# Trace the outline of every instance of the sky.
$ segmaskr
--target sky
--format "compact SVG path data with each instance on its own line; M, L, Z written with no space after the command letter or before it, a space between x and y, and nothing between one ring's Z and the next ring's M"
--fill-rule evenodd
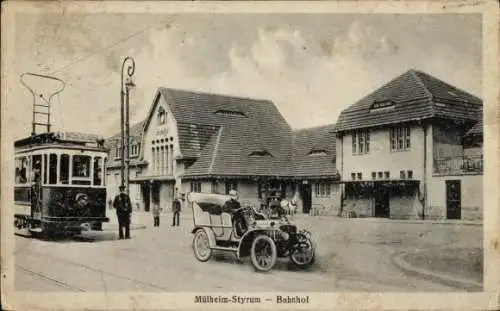
M106 137L118 132L120 127L120 72L125 55L135 59L134 88L130 95L132 124L145 119L156 91L160 86L272 100L288 122L295 129L335 123L340 112L377 88L411 68L421 70L480 97L482 84L482 39L481 16L467 14L245 14L94 14L20 14L16 16L15 31L15 76L25 72L53 75L66 81L66 88L60 95L55 97L52 106L53 130L88 132ZM7 126L13 129L19 138L30 134L31 114L16 113L8 118ZM16 111L32 111L32 96L19 82L15 87L15 99ZM54 84L30 80L30 85L46 92L56 89Z

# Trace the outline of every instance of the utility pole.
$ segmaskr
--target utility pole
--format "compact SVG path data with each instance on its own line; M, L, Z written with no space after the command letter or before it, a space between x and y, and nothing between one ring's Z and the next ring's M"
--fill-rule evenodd
M135 71L135 63L134 59L130 57L126 57L122 63L121 78L121 149L121 185L125 187L127 195L129 194L130 176L130 152L129 148L130 142L130 135L129 120L130 116L129 101L129 90L135 86L132 80L132 77ZM126 72L127 76L124 84L125 64L130 61Z

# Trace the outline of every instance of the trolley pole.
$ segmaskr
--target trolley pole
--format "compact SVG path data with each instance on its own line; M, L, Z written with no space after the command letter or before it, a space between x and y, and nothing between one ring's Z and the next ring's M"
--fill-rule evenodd
M129 148L130 140L129 117L130 117L129 102L129 90L135 86L132 81L132 77L135 71L135 63L134 59L130 57L126 57L122 63L121 78L121 148L121 185L125 187L127 195L129 194L130 174L130 152ZM124 82L124 72L126 62L131 62L127 67L127 76L125 84Z

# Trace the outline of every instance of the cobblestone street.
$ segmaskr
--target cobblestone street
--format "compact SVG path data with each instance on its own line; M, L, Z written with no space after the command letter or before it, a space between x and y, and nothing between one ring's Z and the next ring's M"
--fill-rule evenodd
M279 262L270 273L256 273L248 260L239 264L231 254L217 254L206 263L198 262L194 256L191 247L193 222L184 210L180 227L171 227L171 214L162 214L160 227L152 227L153 220L150 214L138 213L133 215L132 240L119 240L114 223L107 224L102 232L87 232L70 240L46 241L16 236L16 289L20 291L39 291L114 292L127 291L150 292L213 292L228 291L239 292L296 291L305 292L362 291L377 292L386 291L401 292L424 291L463 291L464 288L441 282L437 279L405 272L392 260L395 255L414 252L423 248L438 255L443 248L472 249L482 248L482 226L471 226L455 224L439 224L397 221L382 219L344 219L333 217L316 217L297 215L295 221L302 227L310 230L318 245L316 265L305 271L290 271L286 261ZM455 272L448 268L456 277L467 276L474 281L482 280L481 271L460 271L476 266L475 258L471 257L469 265L457 265ZM420 260L419 268L427 264L438 267L443 264ZM482 290L473 286L467 290ZM115 214L108 214L113 221Z

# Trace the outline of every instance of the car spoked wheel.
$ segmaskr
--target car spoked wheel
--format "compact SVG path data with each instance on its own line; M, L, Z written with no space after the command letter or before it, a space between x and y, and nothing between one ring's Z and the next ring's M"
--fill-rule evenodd
M309 266L314 263L315 256L313 247L312 243L310 239L304 235L298 233L297 237L297 243L291 251L290 259L294 265L300 268L305 268Z
M251 251L251 259L252 263L256 270L266 272L272 269L276 261L277 255L277 251L276 246L274 242L271 238L266 235L258 235L254 240L252 244Z
M194 238L193 239L193 248L196 258L200 261L205 262L211 257L212 251L210 247L209 240L207 233L203 230L198 230L195 234Z

